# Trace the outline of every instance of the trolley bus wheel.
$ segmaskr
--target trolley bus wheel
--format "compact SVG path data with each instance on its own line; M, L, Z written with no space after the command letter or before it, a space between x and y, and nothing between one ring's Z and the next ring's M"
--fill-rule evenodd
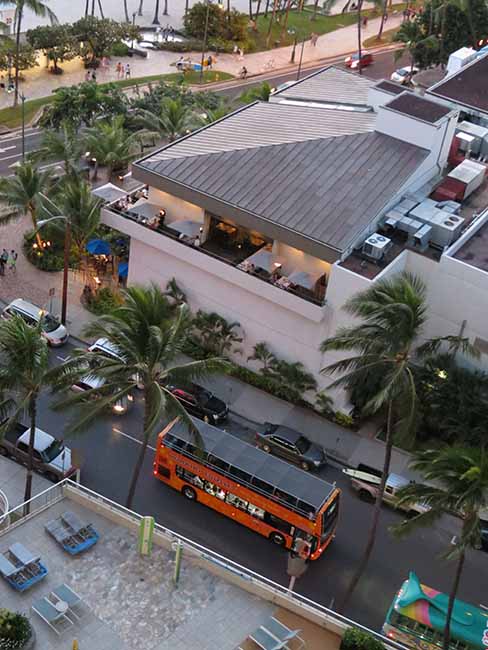
M195 490L189 486L186 485L182 488L182 492L183 496L189 500L196 500L197 496Z
M285 538L280 533L274 532L270 534L269 538L275 545L283 547L285 544Z
M360 499L364 501L369 503L373 503L374 499L370 492L366 491L368 490L361 489L358 494Z

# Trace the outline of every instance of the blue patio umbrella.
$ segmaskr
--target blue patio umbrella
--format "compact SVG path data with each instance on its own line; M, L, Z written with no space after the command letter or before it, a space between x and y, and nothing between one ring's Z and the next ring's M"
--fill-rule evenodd
M121 262L118 267L118 274L120 278L126 278L128 275L128 262Z
M111 255L111 250L110 245L106 241L99 239L92 239L87 243L86 248L87 252L94 255Z

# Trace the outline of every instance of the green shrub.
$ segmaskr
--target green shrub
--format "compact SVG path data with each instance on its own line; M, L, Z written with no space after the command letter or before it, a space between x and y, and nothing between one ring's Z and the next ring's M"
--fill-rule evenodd
M123 304L123 297L117 292L108 287L104 287L99 289L97 292L92 294L90 298L86 300L84 304L88 310L95 314L100 315L109 313Z
M343 413L339 411L336 411L334 417L336 423L347 428L352 428L354 425L354 421L353 417L347 414Z
M189 39L182 42L161 42L157 44L157 48L161 50L176 52L181 53L197 51L197 52L201 52L203 44L201 40L195 39Z
M349 627L346 631L343 636L341 641L340 650L385 650L385 646L371 634L353 627Z
M12 612L4 608L0 608L0 650L14 650L18 648L22 648L32 636L32 629L28 618L22 614Z
M117 42L112 46L111 51L111 55L115 57L123 57L128 56L129 52L129 46L122 42Z

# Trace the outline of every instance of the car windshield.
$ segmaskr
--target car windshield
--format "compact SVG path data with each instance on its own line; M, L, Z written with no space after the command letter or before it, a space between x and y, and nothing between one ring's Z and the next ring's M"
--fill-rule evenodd
M205 406L210 400L213 396L211 392L208 391L202 387L198 386L193 386L188 392L194 395L198 402L201 406Z
M310 447L310 443L305 437L301 436L295 443L300 453L305 453Z
M43 451L42 455L45 461L46 462L50 462L56 458L64 449L64 444L57 440L53 440L53 442Z
M397 70L397 74L401 76L405 76L410 72L405 68Z
M48 333L56 330L60 325L56 318L54 318L51 314L47 313L42 316L41 321L41 327L43 331Z

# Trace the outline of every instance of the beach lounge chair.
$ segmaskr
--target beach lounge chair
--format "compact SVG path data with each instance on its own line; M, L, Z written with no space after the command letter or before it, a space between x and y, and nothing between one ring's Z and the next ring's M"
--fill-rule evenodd
M44 597L33 602L32 609L47 625L53 629L55 633L59 636L65 632L73 626L73 622L62 612L58 611L53 603L52 603L46 598Z
M50 600L55 604L60 601L65 602L68 606L67 615L72 614L76 619L81 620L88 612L88 608L84 603L81 597L67 585L64 583L51 591Z
M46 530L63 548L67 552L72 555L80 553L92 547L98 540L99 536L91 524L87 524L79 519L74 513L66 512L58 519L49 521L45 526Z
M18 591L25 591L45 577L48 573L47 569L42 563L39 556L30 552L22 543L13 543L5 554L0 555L0 573L11 586Z
M292 630L275 618L271 616L268 621L261 626L248 637L263 650L297 650L305 646L304 640L298 636L300 630Z

